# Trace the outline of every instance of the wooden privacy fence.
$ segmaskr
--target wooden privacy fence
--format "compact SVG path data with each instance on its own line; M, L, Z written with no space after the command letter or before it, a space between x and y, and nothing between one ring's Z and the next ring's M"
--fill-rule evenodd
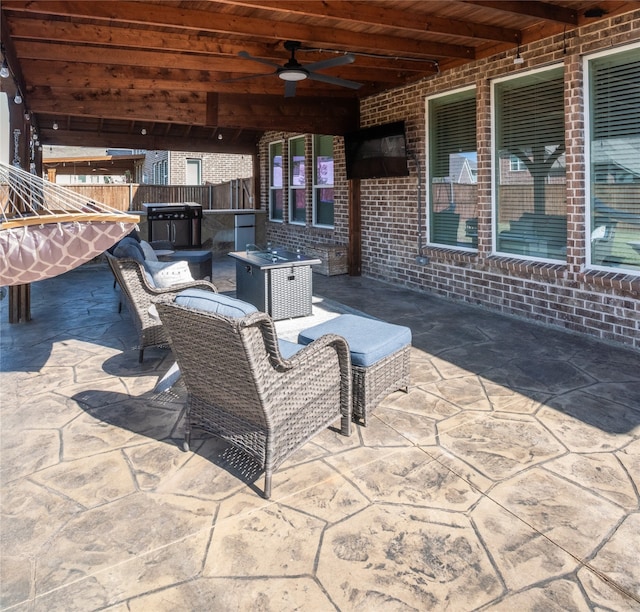
M215 185L192 186L186 185L153 185L130 183L132 184L110 184L66 185L68 189L119 210L126 211L140 211L145 203L168 203L197 202L206 210L254 209L253 179L249 178L242 178Z

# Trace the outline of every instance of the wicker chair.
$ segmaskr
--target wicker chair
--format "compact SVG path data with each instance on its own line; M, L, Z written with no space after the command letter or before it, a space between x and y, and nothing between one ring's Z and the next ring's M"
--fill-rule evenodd
M133 259L115 257L109 253L105 252L106 258L123 295L138 333L139 349L139 362L142 363L145 348L155 346L168 346L167 335L158 317L152 314L154 310L149 308L153 305L153 299L165 295L174 295L187 288L198 288L218 292L213 284L201 280L173 285L167 288L159 288L151 286L148 281L142 264Z
M270 498L272 474L292 453L340 417L342 435L350 436L352 376L348 346L345 340L336 335L327 335L304 347L288 359L284 359L280 351L273 321L267 314L258 311L237 319L181 306L163 297L156 305L188 392L184 447L188 451L192 429L199 429L224 439L256 460L265 473L264 498Z

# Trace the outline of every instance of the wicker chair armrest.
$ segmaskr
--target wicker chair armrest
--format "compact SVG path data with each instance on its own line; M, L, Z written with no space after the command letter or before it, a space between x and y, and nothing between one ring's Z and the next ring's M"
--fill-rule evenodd
M211 291L215 293L218 293L216 286L208 281L200 280L196 280L191 282L175 284L164 288L152 287L147 283L150 292L156 295L176 294L186 289L202 289Z
M315 356L327 346L333 346L338 354L338 358L342 374L351 378L351 362L349 349L347 341L341 336L334 334L326 334L310 343L286 360L279 355L282 365L282 369L294 369L315 358Z
M298 367L302 362L313 358L315 354L325 347L331 345L335 346L338 356L341 369L351 376L351 362L348 344L344 338L335 334L327 334L317 339L300 350L289 359L284 359L280 353L276 330L272 319L267 313L257 312L242 318L242 325L246 327L257 325L261 328L270 359L277 371L286 371Z
M349 436L352 411L352 369L348 343L343 337L335 334L325 334L297 352L288 360L284 360L277 349L277 355L270 354L272 364L282 378L278 379L274 376L273 383L281 389L285 389L288 385L287 381L292 381L299 379L308 380L316 375L318 365L325 363L328 357L327 351L335 350L338 360L340 384L340 410L344 418L343 425ZM293 416L293 414L285 401L275 403L271 408L278 407L270 413L274 423L280 423Z
M147 292L153 295L161 295L169 293L176 293L189 288L198 288L212 291L216 293L218 292L214 284L208 281L202 280L197 280L176 284L163 288L155 287L149 284L147 277L145 273L144 265L135 259L127 258L119 258L119 262L126 262L135 264L138 268L140 281L146 292Z

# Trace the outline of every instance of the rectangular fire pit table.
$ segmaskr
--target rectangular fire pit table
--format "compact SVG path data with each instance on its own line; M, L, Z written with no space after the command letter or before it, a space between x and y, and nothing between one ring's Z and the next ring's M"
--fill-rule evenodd
M228 253L236 260L236 298L252 304L262 311L267 313L275 320L311 315L312 311L312 265L320 264L322 260L278 249L270 251L240 251Z

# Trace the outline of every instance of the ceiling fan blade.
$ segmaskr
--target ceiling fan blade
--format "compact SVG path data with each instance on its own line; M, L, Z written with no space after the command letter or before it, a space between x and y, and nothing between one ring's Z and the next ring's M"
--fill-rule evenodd
M291 98L295 96L297 82L295 81L285 81L285 90L284 97L287 98Z
M247 51L239 51L238 56L245 59L249 59L256 62L260 63L276 68L280 68L280 65L274 62L250 55Z
M315 71L331 67L340 66L352 63L355 61L355 56L351 54L345 54L332 58L304 65L304 69L311 71Z
M321 74L313 72L310 72L308 77L309 79L329 84L334 85L345 87L352 89L358 89L363 86L361 83L339 78Z

